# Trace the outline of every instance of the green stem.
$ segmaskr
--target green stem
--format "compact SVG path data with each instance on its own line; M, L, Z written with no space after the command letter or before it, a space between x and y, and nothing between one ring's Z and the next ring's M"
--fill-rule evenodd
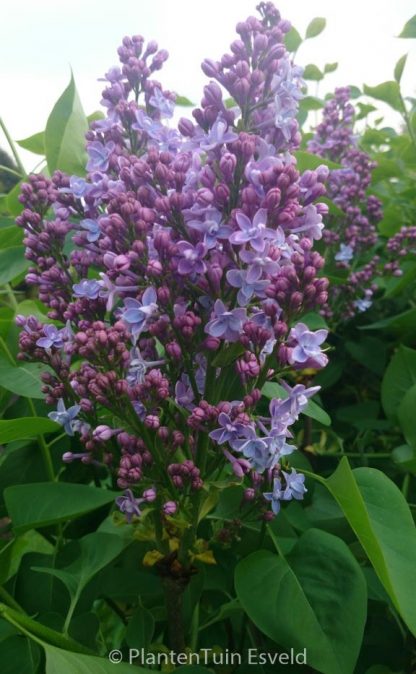
M19 172L4 165L0 165L0 171L8 173L19 178L22 178L22 176Z
M37 438L41 451L48 478L52 482L56 480L52 459L49 446L46 442L43 434L39 434ZM32 399L27 397L28 404L33 416L36 417L38 416Z
M402 490L403 495L406 499L407 501L410 483L410 474L408 473L405 474L403 481L402 488L401 492Z
M177 579L166 576L163 580L167 612L169 647L176 653L184 653L186 647L184 626L183 621L183 594L186 587L181 579Z
M12 308L16 311L17 311L19 307L13 290L10 284L6 282L5 287L5 289Z
M15 144L10 135L6 126L0 116L0 126L5 136L10 148L20 172L24 178L27 174L17 151Z
M25 614L24 610L13 597L4 587L0 585L0 597L7 605L23 614Z

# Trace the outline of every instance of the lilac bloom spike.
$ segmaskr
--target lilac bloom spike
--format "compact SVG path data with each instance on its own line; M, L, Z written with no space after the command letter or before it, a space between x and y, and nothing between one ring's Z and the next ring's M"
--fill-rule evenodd
M276 235L275 230L266 227L268 214L266 209L261 208L256 213L252 221L242 212L237 213L236 218L237 224L240 230L233 233L230 238L231 244L241 245L248 243L257 251L262 252L265 247L267 239L275 239Z

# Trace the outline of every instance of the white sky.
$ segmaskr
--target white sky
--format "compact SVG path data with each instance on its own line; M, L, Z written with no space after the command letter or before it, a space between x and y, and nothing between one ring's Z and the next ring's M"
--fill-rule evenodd
M168 49L170 57L163 70L157 74L164 86L198 102L203 84L207 81L199 67L204 57L219 58L235 37L235 24L253 14L258 0L3 0L1 8L0 59L0 113L14 139L24 138L44 128L48 114L69 80L69 70L71 65L86 114L98 109L103 83L96 80L111 66L117 64L116 50L124 35L141 34L147 39L156 39L161 47ZM340 67L321 84L321 94L332 90L337 86L366 83L373 85L392 78L394 65L402 54L409 52L409 58L403 78L403 91L410 96L415 93L416 86L412 76L416 71L416 40L396 39L405 22L415 13L415 0L352 0L348 2L337 0L281 0L276 3L282 14L303 34L309 21L318 15L327 18L327 27L320 36L303 44L298 52L297 61L301 66L311 62L321 67L327 62L338 62ZM36 157L22 150L21 156L29 169L36 163Z

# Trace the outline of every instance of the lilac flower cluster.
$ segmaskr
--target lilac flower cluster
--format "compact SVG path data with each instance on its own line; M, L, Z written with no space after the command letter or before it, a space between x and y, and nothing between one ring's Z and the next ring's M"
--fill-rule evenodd
M301 319L306 312L326 306L328 282L321 274L323 259L313 248L314 240L321 238L327 206L315 201L325 193L326 167L300 175L290 151L300 143L296 116L302 76L284 47L284 36L290 27L270 2L259 4L260 19L251 17L236 27L239 37L219 61L204 61L203 70L211 78L192 120L181 118L176 129L171 121L176 96L150 77L166 61L167 53L138 36L124 39L119 51L121 66L108 71L102 101L108 112L105 119L93 122L87 136L88 172L85 178L55 173L51 179L32 175L22 189L23 211L17 223L24 228L27 257L33 263L26 282L36 285L54 323L41 324L35 317L21 318L20 358L49 365L43 377L46 402L58 407L49 415L79 440L83 451L66 453L63 460L104 465L124 492L117 503L128 519L139 516L148 502L163 517L190 517L190 506L197 509L205 482L215 473L241 480L258 498L263 515L270 501L275 513L279 501L303 496L302 476L281 470L280 461L295 449L291 428L317 389L283 383L286 397L271 400L268 417L257 411L263 383L309 367L322 368L328 360L322 350L327 331L311 331ZM223 97L223 88L233 99L231 108Z

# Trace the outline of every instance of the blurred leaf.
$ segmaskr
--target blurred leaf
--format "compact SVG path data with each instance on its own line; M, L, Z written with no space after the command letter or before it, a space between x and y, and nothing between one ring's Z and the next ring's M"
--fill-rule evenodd
M37 417L28 417L9 420L0 420L0 444L5 444L14 440L26 438L33 438L40 434L53 433L63 429L61 426L47 418Z
M360 102L356 104L359 111L355 118L357 122L358 121L365 118L372 112L376 111L377 109L376 107L370 104L365 104ZM373 172L373 176L374 178L374 174Z
M292 26L289 32L286 34L284 39L286 48L289 52L296 52L301 44L302 43L302 39L299 33L296 28Z
M45 645L46 659L46 674L115 674L115 670L118 674L152 674L151 670L127 664L121 661L114 661L120 664L115 665L108 657L100 657L71 652Z
M365 94L386 103L395 110L403 114L403 104L401 98L399 84L395 81L387 81L385 82L373 87L366 85L363 86L363 90Z
M401 79L406 63L408 55L409 54L405 54L398 60L394 69L394 76L397 83L400 84Z
M338 66L338 63L336 62L332 63L325 64L324 69L324 73L327 74L331 73L337 70Z
M296 159L297 167L298 171L303 172L307 170L314 170L320 166L324 165L331 169L336 169L343 168L339 164L305 151L294 151L293 153Z
M353 674L362 640L367 608L366 583L360 568L346 544L337 537L316 529L309 529L299 540L286 559L265 550L254 552L237 565L235 579L237 596L249 617L261 631L279 645L301 652L306 648L308 664L312 668L325 674Z
M394 334L399 335L402 341L405 342L409 340L412 341L416 330L416 308L412 308L400 314L386 318L366 326L359 327L362 330L385 330Z
M191 107L195 105L191 100L184 96L176 95L176 105L182 107Z
M61 483L39 483L11 486L5 490L5 500L7 509L13 523L13 527L16 532L20 532L75 518L113 502L120 493L81 484ZM26 506L30 502L30 509Z
M416 15L414 15L405 25L402 31L398 37L403 38L416 38Z
M11 637L1 642L2 674L36 674L40 661L41 652L38 645L24 636L19 634Z
M46 132L42 131L24 139L16 141L21 147L33 153L45 156L45 133Z
M415 421L416 409L416 384L414 384L405 394L399 405L397 412L398 419L406 441L412 448L416 450L416 425Z
M359 98L362 94L361 90L356 86L354 85L349 85L350 93L351 98L354 99Z
M29 265L29 261L24 257L25 247L18 245L20 246L14 246L0 250L0 285L3 285L13 280L25 271Z
M7 390L22 396L39 399L43 399L44 396L41 390L42 383L40 377L41 373L48 371L48 367L41 363L28 363L16 366L11 364L7 359L0 355L0 378L1 386Z
M412 633L416 635L416 605L409 591L409 587L414 587L416 583L416 528L407 503L403 495L394 483L380 471L372 468L358 468L351 471L347 458L343 458L335 472L326 480L320 479L328 488L340 506L372 564L380 580L397 610Z
M324 75L320 69L314 64L309 64L305 66L303 74L303 78L306 80L319 81L323 79Z
M72 72L70 83L56 103L47 121L45 132L45 146L47 163L50 173L58 169L70 174L84 175L86 162L85 135L88 129L88 122L82 107L76 88Z
M130 619L127 627L125 639L127 644L132 648L138 649L143 648L147 651L153 637L155 622L152 614L146 608L140 607Z
M322 33L325 28L326 24L326 19L321 17L316 17L308 25L306 30L305 39L313 38L317 36Z
M0 249L5 249L13 247L22 245L23 235L23 230L15 225L13 226L0 229Z
M395 417L398 408L407 391L416 384L416 350L411 349L401 344L393 356L384 374L381 390L381 400L385 414L390 418Z
M8 211L12 216L16 216L20 214L23 209L23 205L18 198L20 194L21 188L21 182L18 182L6 196L5 202Z
M409 472L416 476L416 449L411 448L409 445L402 445L395 448L392 452L391 458L395 464L405 472Z

